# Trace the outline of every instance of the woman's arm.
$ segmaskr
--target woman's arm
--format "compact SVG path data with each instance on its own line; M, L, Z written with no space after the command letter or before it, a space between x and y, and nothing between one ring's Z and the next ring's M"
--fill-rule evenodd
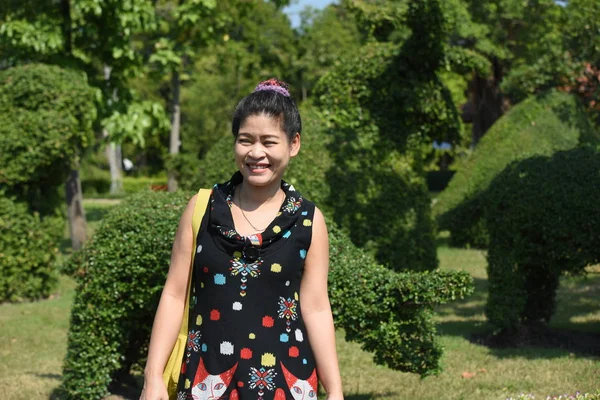
M316 360L317 368L317 373L328 395L329 400L343 399L343 394L336 350L334 324L327 289L327 285L329 262L329 247L327 229L323 215L319 209L315 209L315 214L313 220L313 230L311 244L305 260L305 267L300 289L301 311L305 323L310 344Z
M155 317L152 330L147 361L144 374L145 378L144 387L140 400L168 400L168 394L162 378L164 369L176 340L181 326L190 269L193 241L192 218L197 197L196 194L188 203L181 217L172 249L170 265L166 281Z

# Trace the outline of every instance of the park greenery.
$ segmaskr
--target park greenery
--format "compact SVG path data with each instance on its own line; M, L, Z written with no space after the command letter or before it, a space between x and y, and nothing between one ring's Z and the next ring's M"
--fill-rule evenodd
M474 290L485 313L487 331L469 329L484 344L521 345L552 336L551 323L560 314L561 282L597 273L600 218L594 191L600 186L600 5L597 0L478 1L474 0L342 0L319 10L308 8L301 13L301 24L293 28L284 12L289 0L110 0L3 1L0 10L0 303L52 297L61 281L75 282L69 329L58 397L77 399L100 399L141 371L178 219L187 199L196 189L227 180L235 170L232 157L231 113L237 101L262 80L275 76L287 82L303 116L302 149L284 177L324 211L330 231L330 295L336 323L344 338L368 352L376 364L423 377L444 373L443 342L435 329L454 300L466 304ZM487 257L487 283L481 288L482 265L476 273L459 264L440 270L440 238ZM86 225L82 196L125 199L95 221L93 232ZM454 175L444 192L432 194L427 178L436 173ZM70 241L62 239L68 221ZM597 347L582 353L598 356Z
M499 174L511 163L542 155L550 156L559 151L572 149L581 146L600 145L600 137L575 96L554 90L531 97L515 106L492 127L478 145L476 151L456 163L456 173L446 189L436 199L433 211L437 218L440 229L451 231L451 240L454 245L487 248L490 240L483 217L486 202L480 202L480 194L486 191L494 178Z

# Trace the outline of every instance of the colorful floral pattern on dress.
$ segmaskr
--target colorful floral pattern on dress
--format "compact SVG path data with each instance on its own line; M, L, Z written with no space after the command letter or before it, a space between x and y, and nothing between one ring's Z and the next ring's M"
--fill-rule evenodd
M240 257L234 256L231 261L231 265L230 269L231 273L231 276L241 276L240 292L240 296L244 297L246 293L248 277L257 278L260 274L260 266L263 260L259 259L251 263L247 263L244 259Z
M194 351L197 352L199 351L200 347L201 332L199 331L191 330L188 335L187 348L188 352Z
M286 331L289 333L291 330L291 320L295 321L297 318L297 304L295 300L290 298L286 298L280 297L279 302L279 307L278 314L279 318L283 318L286 319Z
M274 379L277 374L274 368L267 369L263 367L259 369L252 367L250 369L249 389L258 389L258 398L256 399L262 400L264 395L264 389L271 391L275 389Z
M296 201L296 198L290 196L282 210L288 213L296 213L300 208L302 203L302 199L300 196Z

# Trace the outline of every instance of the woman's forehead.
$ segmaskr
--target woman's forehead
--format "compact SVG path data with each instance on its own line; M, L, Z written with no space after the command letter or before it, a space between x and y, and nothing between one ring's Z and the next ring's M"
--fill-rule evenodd
M261 114L259 115L253 115L246 118L240 126L239 131L239 135L245 134L262 136L266 135L277 136L286 135L281 126L281 122L278 119Z

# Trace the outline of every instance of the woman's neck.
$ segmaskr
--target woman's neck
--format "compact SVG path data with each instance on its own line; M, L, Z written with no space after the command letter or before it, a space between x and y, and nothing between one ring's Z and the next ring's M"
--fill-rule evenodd
M250 185L243 182L240 185L238 189L238 193L246 210L249 211L255 210L265 204L275 201L279 203L283 200L281 195L279 193L281 185L281 180L268 186L263 186L259 187Z

